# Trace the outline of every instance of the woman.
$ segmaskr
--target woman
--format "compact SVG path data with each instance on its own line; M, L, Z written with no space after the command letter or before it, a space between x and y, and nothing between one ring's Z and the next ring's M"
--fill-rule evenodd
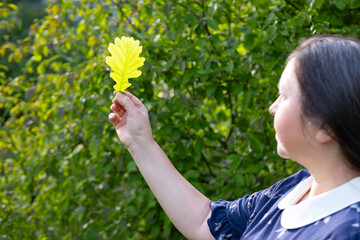
M282 157L292 159L307 168L280 181L271 187L264 190L231 202L223 200L212 202L187 182L173 166L153 138L147 112L143 104L134 96L129 93L115 95L118 102L125 110L117 106L113 99L112 112L108 117L114 126L121 141L127 148L138 166L140 171L163 208L171 220L183 235L190 239L360 239L360 42L354 39L334 36L315 36L302 43L289 57L279 83L279 97L271 106L269 110L274 117L278 154Z

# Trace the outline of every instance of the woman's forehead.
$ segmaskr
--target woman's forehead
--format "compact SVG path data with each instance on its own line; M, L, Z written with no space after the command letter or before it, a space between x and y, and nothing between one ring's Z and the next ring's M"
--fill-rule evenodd
M280 89L285 88L290 86L288 85L292 85L297 81L293 81L296 79L295 68L295 63L294 59L291 59L286 65L280 79L278 83L278 88Z

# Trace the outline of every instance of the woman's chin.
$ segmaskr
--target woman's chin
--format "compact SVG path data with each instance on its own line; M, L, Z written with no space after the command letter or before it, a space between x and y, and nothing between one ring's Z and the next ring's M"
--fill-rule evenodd
M286 151L280 146L279 147L279 143L277 149L277 154L281 157L286 159L290 158L289 157Z

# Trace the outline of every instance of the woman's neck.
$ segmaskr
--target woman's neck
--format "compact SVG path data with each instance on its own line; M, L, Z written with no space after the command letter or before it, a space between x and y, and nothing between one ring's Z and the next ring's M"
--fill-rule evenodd
M318 195L331 190L344 184L355 178L360 176L360 172L356 170L351 168L344 162L341 164L337 164L325 166L321 169L309 169L310 172L313 178L310 190L307 197L311 198Z

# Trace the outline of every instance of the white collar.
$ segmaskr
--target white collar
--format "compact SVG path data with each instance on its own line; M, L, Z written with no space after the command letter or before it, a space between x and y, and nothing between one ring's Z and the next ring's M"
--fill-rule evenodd
M360 177L355 178L348 182L338 187L314 197L305 200L297 204L296 204L305 193L310 189L313 178L310 175L310 177L301 182L279 202L278 207L279 209L283 210L281 218L281 226L287 229L295 229L315 222L360 201Z

